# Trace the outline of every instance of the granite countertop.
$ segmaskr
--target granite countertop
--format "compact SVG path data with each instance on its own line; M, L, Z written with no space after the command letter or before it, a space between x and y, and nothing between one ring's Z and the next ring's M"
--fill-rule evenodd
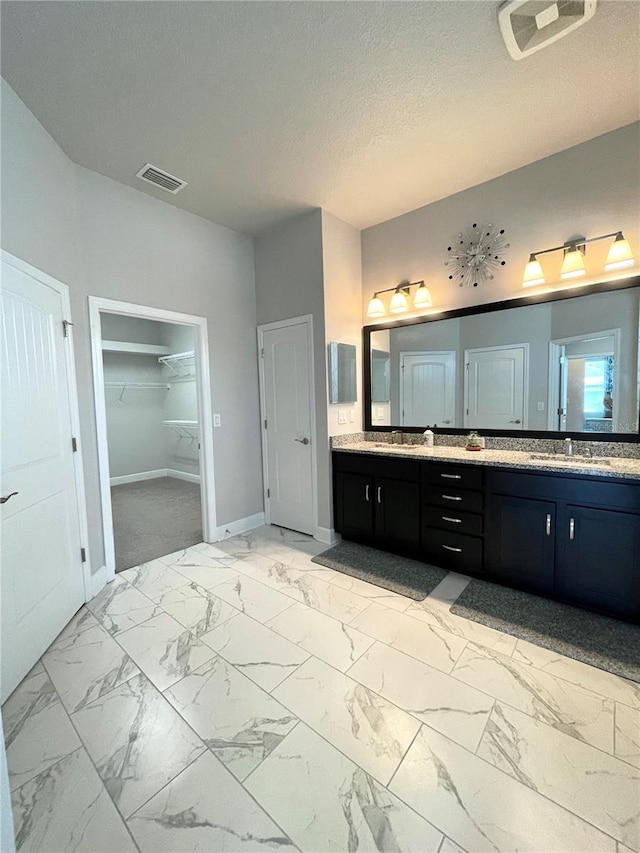
M462 447L439 446L428 448L421 445L396 445L375 441L358 440L351 443L341 444L332 448L337 452L378 455L414 459L451 462L499 467L524 469L532 471L577 474L633 480L640 482L640 459L619 457L595 457L591 463L585 462L588 457L566 457L560 454L542 454L535 451L493 450L485 449L475 452L467 451Z

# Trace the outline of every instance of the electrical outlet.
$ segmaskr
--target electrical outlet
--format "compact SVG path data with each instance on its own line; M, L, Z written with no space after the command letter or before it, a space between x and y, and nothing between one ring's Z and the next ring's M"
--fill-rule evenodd
M338 423L341 424L346 424L347 422L347 414L346 410L339 410L338 415Z
M352 408L349 413L349 421L352 423L356 422L355 421L355 412L353 408Z
M545 407L545 406L544 402L538 402L537 405L537 410L541 412L544 411Z
M214 414L213 417L213 424L214 428L221 427L221 415L219 414Z

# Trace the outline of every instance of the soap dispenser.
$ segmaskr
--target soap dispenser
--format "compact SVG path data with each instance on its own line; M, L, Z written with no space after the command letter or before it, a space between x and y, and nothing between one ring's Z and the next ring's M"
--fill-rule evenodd
M427 428L423 434L423 443L425 447L432 448L434 447L434 434L431 429Z

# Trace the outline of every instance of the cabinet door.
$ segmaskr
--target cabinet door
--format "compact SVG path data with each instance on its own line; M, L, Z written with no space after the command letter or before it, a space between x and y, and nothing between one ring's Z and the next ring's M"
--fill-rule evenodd
M384 478L375 478L375 519L376 545L401 552L418 553L420 540L420 484Z
M335 480L336 498L336 516L335 523L336 529L344 538L370 541L373 537L373 503L374 497L373 478L367 475L341 472L336 474Z
M567 504L559 531L559 556L557 574L558 591L568 600L628 617L640 618L640 516L628 513Z
M486 545L487 555L487 567L489 575L516 585L536 591L552 591L554 583L554 566L556 510L556 503L505 495L493 495L491 499L487 527Z

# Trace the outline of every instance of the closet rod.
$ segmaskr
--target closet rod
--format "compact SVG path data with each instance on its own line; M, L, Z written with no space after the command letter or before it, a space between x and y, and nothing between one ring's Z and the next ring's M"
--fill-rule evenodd
M149 383L125 382L107 381L109 382L105 382L105 387L145 388L161 388L169 390L171 386L167 383Z

